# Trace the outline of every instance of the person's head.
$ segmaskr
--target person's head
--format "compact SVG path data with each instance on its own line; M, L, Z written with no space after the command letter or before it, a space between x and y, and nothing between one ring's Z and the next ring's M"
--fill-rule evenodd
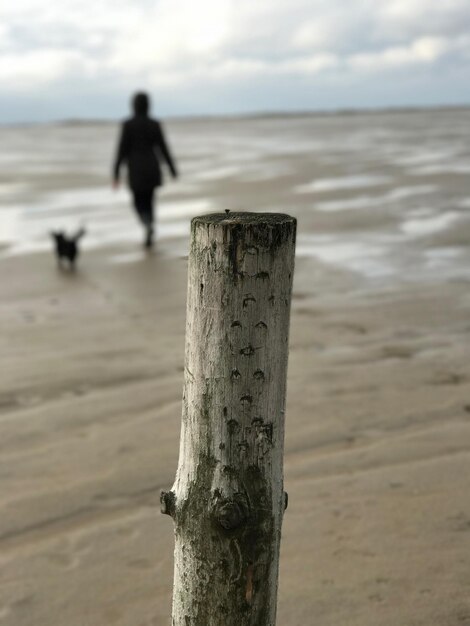
M149 111L150 105L149 97L146 93L138 92L133 97L132 102L133 110L136 115L147 115Z

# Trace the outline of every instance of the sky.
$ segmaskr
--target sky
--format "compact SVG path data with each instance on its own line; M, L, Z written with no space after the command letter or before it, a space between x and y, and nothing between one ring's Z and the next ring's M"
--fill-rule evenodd
M130 95L138 89L150 92L156 113L165 116L244 113L270 111L296 111L470 104L470 0L93 0L1 0L0 5L0 123L43 121L76 118L123 118L128 112Z

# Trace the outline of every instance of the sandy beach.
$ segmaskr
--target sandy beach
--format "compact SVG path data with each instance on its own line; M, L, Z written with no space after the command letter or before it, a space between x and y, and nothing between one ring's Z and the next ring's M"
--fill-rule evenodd
M88 162L82 149L97 128L58 127L54 145L36 142L32 158L18 169L19 155L4 160L0 183L1 238L0 277L0 625L5 626L157 626L170 624L174 542L171 519L159 513L159 492L173 483L177 463L181 407L189 218L194 214L223 209L282 210L299 218L299 232L292 309L286 426L285 485L290 497L283 528L278 611L278 626L459 626L470 623L470 297L469 293L470 115L469 111L363 115L169 123L169 136L182 170L181 184L167 187L162 195L156 253L144 255L125 191L113 197L109 189L109 164L116 127L105 125ZM46 231L58 224L73 227L83 220L90 230L76 274L58 271ZM19 134L41 136L41 128L0 129L4 142ZM69 161L59 158L64 144L70 148ZM49 159L41 170L41 147Z

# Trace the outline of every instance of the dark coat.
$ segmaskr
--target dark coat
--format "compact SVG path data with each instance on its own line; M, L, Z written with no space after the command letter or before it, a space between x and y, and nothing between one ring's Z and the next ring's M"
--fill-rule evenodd
M173 176L177 177L177 171L164 137L163 131L159 122L150 118L146 115L136 115L123 123L118 149L114 166L114 180L119 180L120 165L126 161L128 168L128 180L130 188L135 191L148 191L162 185L162 174L160 166L160 161L165 160Z

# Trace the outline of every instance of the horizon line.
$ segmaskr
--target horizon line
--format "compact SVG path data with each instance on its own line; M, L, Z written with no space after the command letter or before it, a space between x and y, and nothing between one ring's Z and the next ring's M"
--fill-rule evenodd
M196 121L226 119L244 119L331 116L392 113L393 114L415 113L427 111L459 111L470 110L470 103L466 104L405 105L368 107L345 107L334 109L260 110L255 110L246 112L210 113L163 115L157 117L169 121ZM65 117L41 121L30 121L0 122L0 127L63 125L75 125L119 123L123 118L101 117Z

